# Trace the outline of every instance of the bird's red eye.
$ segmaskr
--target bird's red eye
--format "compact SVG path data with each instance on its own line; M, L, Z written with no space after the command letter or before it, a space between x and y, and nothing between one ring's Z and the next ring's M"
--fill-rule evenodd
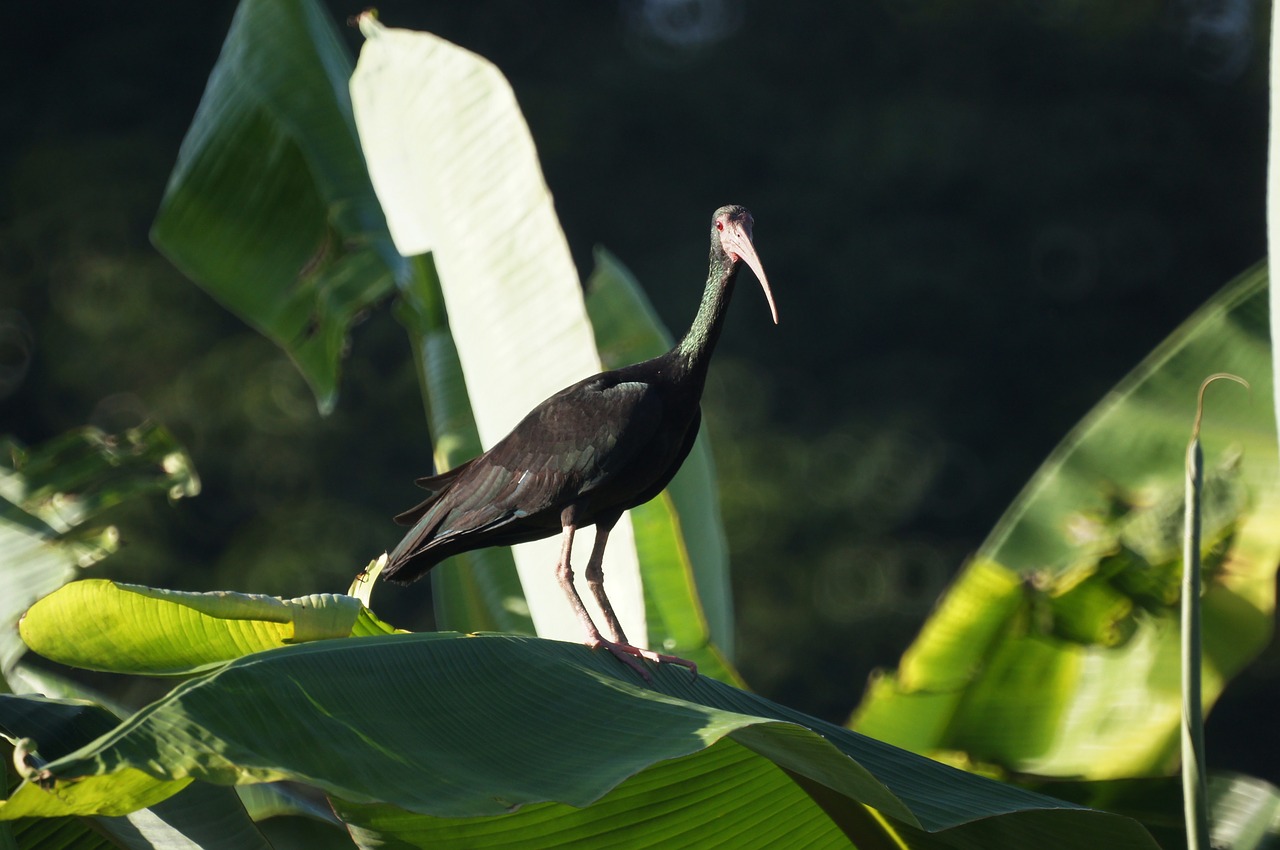
M718 231L724 231L724 224L723 220L716 220L716 227Z

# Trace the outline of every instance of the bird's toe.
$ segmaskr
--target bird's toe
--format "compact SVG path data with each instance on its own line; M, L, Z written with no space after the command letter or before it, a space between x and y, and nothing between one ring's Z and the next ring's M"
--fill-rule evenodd
M627 644L622 644L600 638L587 644L593 649L605 648L616 658L634 670L647 682L651 682L652 678L649 672L637 659L638 653L631 651L637 649Z
M672 664L688 668L696 679L697 675L697 666L695 662L677 656L664 654L622 642L614 642L600 637L588 644L593 648L602 647L636 671L647 681L651 681L650 673L635 659L642 659L650 661L657 665Z

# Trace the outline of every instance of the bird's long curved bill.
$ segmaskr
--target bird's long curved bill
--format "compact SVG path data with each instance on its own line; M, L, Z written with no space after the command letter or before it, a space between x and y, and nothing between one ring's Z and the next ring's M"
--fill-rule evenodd
M779 320L778 313L772 292L749 234L746 229L739 224L731 224L723 236L723 241L728 248L752 270L762 287L768 303L774 323L778 324Z

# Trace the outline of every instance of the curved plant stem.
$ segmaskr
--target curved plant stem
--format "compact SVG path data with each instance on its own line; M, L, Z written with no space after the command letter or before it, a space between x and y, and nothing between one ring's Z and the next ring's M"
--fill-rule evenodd
M1200 597L1201 589L1201 495L1203 484L1203 455L1199 438L1205 389L1216 379L1230 379L1249 387L1247 381L1233 374L1217 373L1205 379L1199 390L1196 415L1186 457L1186 481L1183 573L1181 599L1182 636L1181 645L1182 707L1182 726L1181 743L1183 796L1188 850L1210 850L1201 683L1202 650Z

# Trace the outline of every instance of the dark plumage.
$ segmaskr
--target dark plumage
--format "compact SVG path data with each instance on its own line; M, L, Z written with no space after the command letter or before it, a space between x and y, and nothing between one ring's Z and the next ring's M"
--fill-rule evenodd
M627 640L602 586L601 562L608 534L624 511L654 498L670 481L690 451L700 425L700 400L710 359L742 261L751 267L762 285L776 324L776 307L751 241L753 218L743 206L725 206L716 211L712 224L709 272L702 302L691 328L675 347L655 359L594 375L558 392L534 408L508 435L483 454L447 472L417 480L430 493L422 503L396 517L398 523L414 526L391 554L381 576L395 583L411 583L447 557L474 549L520 543L563 533L564 540L556 574L588 636L587 645L605 648L648 678L636 657L682 664L696 670L692 662L634 647ZM587 582L605 615L610 641L601 636L573 586L570 556L574 531L596 524L596 541L586 569Z

